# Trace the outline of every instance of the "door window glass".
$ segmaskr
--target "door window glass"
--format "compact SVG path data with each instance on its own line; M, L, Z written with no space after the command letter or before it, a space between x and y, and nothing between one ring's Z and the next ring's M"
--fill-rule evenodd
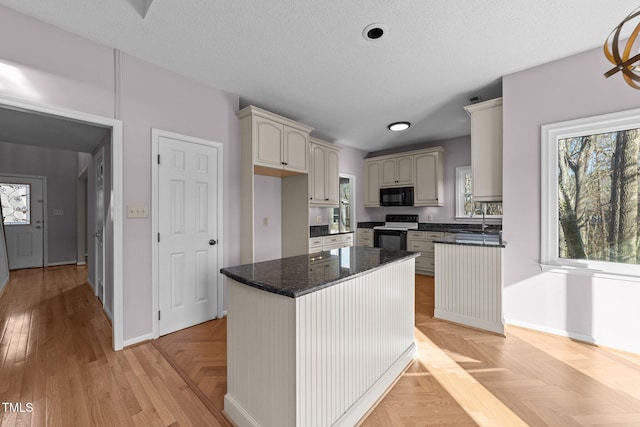
M0 183L0 198L4 223L6 225L31 225L31 188L30 184L7 183Z

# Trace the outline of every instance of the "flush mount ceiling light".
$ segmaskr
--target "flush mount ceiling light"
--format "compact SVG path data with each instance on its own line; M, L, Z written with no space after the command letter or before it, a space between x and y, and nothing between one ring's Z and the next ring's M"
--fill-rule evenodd
M410 122L402 121L400 122L395 122L388 125L388 130L396 132L403 131L407 129L411 126Z
M633 88L640 89L640 53L631 56L632 51L638 51L637 45L634 50L637 37L640 32L640 21L636 26L623 48L623 53L620 52L622 46L619 43L619 38L623 27L627 22L631 21L640 16L640 7L629 14L608 36L604 45L604 53L606 58L616 66L603 75L607 78L620 71L622 72L625 82Z
M362 33L363 37L367 40L377 40L381 38L387 31L387 27L383 24L379 23L374 23L367 25L364 29Z

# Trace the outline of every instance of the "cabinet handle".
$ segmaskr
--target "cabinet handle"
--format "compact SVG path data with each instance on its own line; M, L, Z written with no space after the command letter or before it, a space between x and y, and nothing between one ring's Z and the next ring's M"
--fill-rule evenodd
M326 198L325 201L329 201L329 198Z

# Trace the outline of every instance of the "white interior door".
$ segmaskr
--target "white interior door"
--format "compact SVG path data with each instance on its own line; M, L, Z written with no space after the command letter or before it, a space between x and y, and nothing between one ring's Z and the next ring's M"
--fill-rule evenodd
M218 148L159 135L158 142L159 161L158 170L158 271L159 291L158 295L159 313L158 332L162 335L216 318L218 313L218 239L219 191L218 158L221 154Z
M104 213L105 203L104 178L105 174L104 167L104 149L100 149L98 153L94 156L96 195L96 205L95 216L96 222L95 243L95 292L100 301L104 303Z
M0 176L0 197L4 221L8 256L9 270L39 267L44 267L44 201L43 197L44 189L43 179L35 177Z

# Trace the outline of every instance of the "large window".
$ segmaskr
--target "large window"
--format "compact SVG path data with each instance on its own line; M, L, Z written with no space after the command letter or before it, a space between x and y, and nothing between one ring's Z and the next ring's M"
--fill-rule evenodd
M31 222L31 189L29 184L4 183L0 183L0 200L2 209L2 213L5 225L29 225Z
M475 202L472 195L473 184L472 171L470 166L456 167L456 217L461 219L464 218L475 218L482 217L482 210L484 209L486 218L502 218L502 203L498 202L485 203Z
M618 274L640 275L639 197L640 181L640 110L625 112L543 126L542 243L541 259L543 264Z

